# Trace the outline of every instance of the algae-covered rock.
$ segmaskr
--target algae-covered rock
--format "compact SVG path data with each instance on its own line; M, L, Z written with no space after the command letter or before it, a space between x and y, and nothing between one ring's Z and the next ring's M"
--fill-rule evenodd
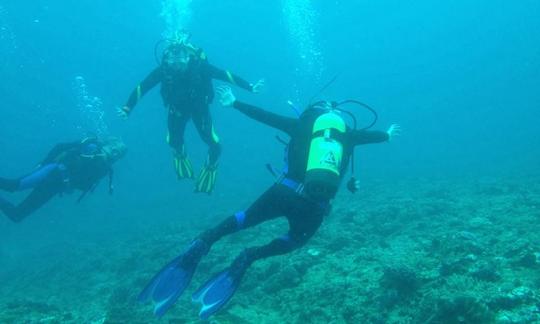
M528 287L521 286L513 289L509 292L496 297L490 303L490 307L494 309L511 309L516 307L527 303L534 302L535 298L534 292Z
M381 278L380 283L381 287L388 289L394 290L400 296L408 296L416 292L420 285L420 280L417 275L415 271L407 267L403 266L394 266L390 267L386 267L383 271L383 275Z
M445 298L438 301L436 312L428 319L427 323L446 323L451 324L456 323L468 323L472 324L493 323L494 315L484 303L473 297L469 296L459 296L451 298Z
M292 288L298 285L301 281L301 276L294 266L286 266L280 271L271 277L264 283L263 288L265 292L272 294L284 289L288 288Z
M510 324L533 323L540 323L540 306L536 305L533 305L510 311L508 310L502 311L498 313L495 319L495 324Z
M538 253L535 253L531 250L525 250L527 251L522 251L517 258L516 264L520 266L526 267L529 268L535 268L540 267L539 256L538 258Z
M475 267L470 270L470 275L474 278L485 281L494 282L498 281L501 277L497 270L495 265L493 263L489 263L485 262L475 266Z

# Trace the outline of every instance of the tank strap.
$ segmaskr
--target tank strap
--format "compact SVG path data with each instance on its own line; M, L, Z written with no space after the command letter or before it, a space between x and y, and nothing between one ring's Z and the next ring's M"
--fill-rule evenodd
M277 183L285 186L291 189L297 193L301 195L304 191L304 184L296 181L292 179L288 178L283 175L278 179Z
M332 128L331 130L330 128L330 136L335 139L342 142L345 138L345 133L343 133ZM322 130L312 133L312 138L321 137L323 137L325 131L323 130Z
M300 183L292 179L288 178L283 175L278 179L277 183L285 186L291 189L300 195L304 197L309 199L305 194L304 196L304 191L305 187L303 183ZM329 200L323 201L317 201L311 200L315 203L321 208L326 210L326 213L328 213L330 209L330 202Z

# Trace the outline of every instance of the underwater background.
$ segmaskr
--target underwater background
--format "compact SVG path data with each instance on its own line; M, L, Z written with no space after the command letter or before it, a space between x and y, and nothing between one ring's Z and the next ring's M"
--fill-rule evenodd
M166 143L166 113L157 89L148 94L126 122L116 117L115 107L123 105L132 88L155 67L154 44L184 27L192 33L192 43L205 49L210 61L253 82L264 77L267 85L261 95L233 89L239 99L281 114L295 116L287 104L288 99L303 108L331 79L336 79L316 98L330 100L358 99L377 109L380 118L374 129L385 130L393 122L400 124L404 133L390 143L357 148L356 169L363 188L353 196L343 188L318 234L303 248L289 255L260 261L251 267L234 299L211 321L224 323L540 323L540 143L540 1L513 1L310 1L186 0L172 1L36 0L29 2L1 0L0 9L0 177L14 177L30 171L56 143L76 140L88 134L121 136L129 147L128 156L115 166L115 193L110 197L105 184L77 205L77 194L58 198L18 225L0 217L0 323L156 323L150 307L137 304L133 299L159 267L178 254L198 233L253 202L274 181L264 164L282 165L283 147L275 139L276 132L214 102L211 109L223 149L216 190L211 196L193 194L193 183L175 180L170 150ZM160 322L197 323L197 310L188 295L211 274L225 266L243 247L262 244L287 230L287 224L283 218L221 240L201 264L187 293ZM186 131L186 142L196 169L203 165L207 150L191 124ZM370 115L351 106L362 124L368 124ZM0 193L4 197L17 200L25 196Z

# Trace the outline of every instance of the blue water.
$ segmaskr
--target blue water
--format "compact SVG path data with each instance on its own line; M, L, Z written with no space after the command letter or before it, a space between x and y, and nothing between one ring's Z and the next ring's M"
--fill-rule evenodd
M278 113L294 115L285 103L290 99L302 106L328 81L337 75L336 80L319 98L334 100L353 98L366 102L378 111L380 118L375 128L384 130L393 122L401 124L404 134L389 144L359 148L357 166L361 181L377 180L390 187L396 179L471 177L492 177L537 174L540 157L540 137L537 130L540 117L540 5L538 1L373 1L297 1L311 12L300 21L290 21L283 8L296 1L194 0L188 7L192 14L186 27L193 33L192 42L206 51L210 61L253 82L265 77L266 89L258 96L235 88L236 97ZM95 132L91 114L80 111L73 85L77 76L82 76L89 92L102 100L103 122L111 135L122 136L129 148L128 156L116 166L116 194L108 196L105 184L79 205L73 196L57 199L17 226L0 217L0 263L12 263L35 251L51 252L64 244L99 244L108 240L145 236L148 229L187 219L216 220L248 205L273 181L264 167L265 163L281 164L282 147L274 139L275 132L215 103L211 106L216 126L224 147L216 193L210 197L192 194L192 184L175 180L169 148L165 142L166 115L157 89L147 95L127 122L116 117L115 107L122 106L133 87L155 67L154 45L167 30L160 1L42 0L27 2L4 0L0 4L0 177L16 176L29 171L55 143L81 138L86 131ZM186 133L189 151L197 168L202 165L207 151L191 125ZM361 123L371 116L358 111Z

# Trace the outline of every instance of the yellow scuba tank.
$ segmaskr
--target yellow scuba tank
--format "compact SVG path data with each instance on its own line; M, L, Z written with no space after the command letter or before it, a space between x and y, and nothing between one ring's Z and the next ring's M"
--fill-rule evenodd
M312 131L312 139L310 145L304 184L306 194L311 197L317 199L329 199L333 198L338 189L341 178L341 172L344 149L342 141L343 135L346 131L346 123L337 111L332 110L321 115L315 120Z

